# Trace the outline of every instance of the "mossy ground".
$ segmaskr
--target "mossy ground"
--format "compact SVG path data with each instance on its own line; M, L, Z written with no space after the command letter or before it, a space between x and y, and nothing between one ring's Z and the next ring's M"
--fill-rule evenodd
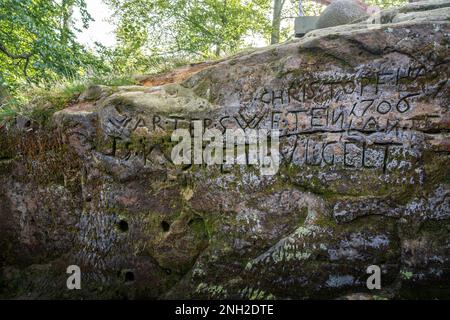
M64 80L57 82L43 84L39 86L35 85L25 88L13 96L7 97L0 105L0 125L6 121L9 121L18 115L23 115L28 117L40 124L44 125L48 123L51 116L54 112L61 110L73 103L82 92L88 87L92 85L104 85L113 87L138 84L132 76L117 77L105 76L82 79Z

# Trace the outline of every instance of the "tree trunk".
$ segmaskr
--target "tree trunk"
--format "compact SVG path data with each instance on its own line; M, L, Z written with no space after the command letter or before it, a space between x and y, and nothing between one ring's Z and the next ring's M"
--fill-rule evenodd
M62 3L62 14L61 29L60 34L61 32L61 43L65 45L67 44L70 31L71 21L73 13L73 0L63 0Z
M285 0L274 0L273 18L272 21L271 40L271 44L275 44L279 43L280 39L280 31L281 15L282 9L284 5Z

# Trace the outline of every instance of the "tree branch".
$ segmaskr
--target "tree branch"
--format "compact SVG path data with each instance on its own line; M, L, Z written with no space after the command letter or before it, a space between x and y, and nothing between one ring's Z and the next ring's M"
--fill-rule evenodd
M4 45L0 42L0 51L7 55L9 58L14 59L29 59L33 54L32 52L19 54L13 54L8 51Z
M23 69L23 73L28 83L32 82L31 81L28 75L27 71L29 64L31 56L35 53L32 52L19 54L13 54L7 50L5 46L0 41L0 52L3 52L5 55L14 60L21 59L25 60L24 68Z

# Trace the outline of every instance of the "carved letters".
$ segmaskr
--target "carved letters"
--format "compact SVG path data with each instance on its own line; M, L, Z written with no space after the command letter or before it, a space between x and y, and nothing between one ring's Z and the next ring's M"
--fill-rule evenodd
M280 130L282 162L302 166L338 166L350 170L359 168L379 170L384 173L401 168L410 167L410 160L421 155L414 148L414 132L432 130L434 121L439 121L441 115L432 113L422 114L415 111L416 105L422 101L430 102L442 93L448 82L447 77L443 78L437 67L408 66L367 72L359 71L354 75L338 75L291 80L283 87L274 88L266 87L256 89L249 106L243 102L241 108L228 108L224 106L221 111L208 112L198 117L188 117L159 114L136 118L120 113L107 120L113 129L108 134L112 140L112 155L116 156L117 143L123 143L126 151L119 157L124 160L128 160L133 152L145 158L152 149L152 133L169 133L178 128L193 128L193 120L203 120L203 128L217 128L222 131L228 128L253 129L275 129ZM144 127L150 132L150 136L140 140L140 147L123 138L128 137L140 127Z

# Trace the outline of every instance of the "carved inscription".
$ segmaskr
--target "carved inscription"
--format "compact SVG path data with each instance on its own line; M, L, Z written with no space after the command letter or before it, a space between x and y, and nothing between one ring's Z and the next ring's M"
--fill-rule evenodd
M169 134L179 128L193 129L193 121L203 120L203 128L217 128L223 132L227 129L275 129L280 131L282 162L302 166L339 167L351 170L360 168L378 170L383 173L398 170L412 170L415 162L421 156L417 141L420 132L432 132L434 125L442 116L438 108L428 108L435 111L425 113L418 107L422 104L431 102L447 90L448 78L434 66L430 67L418 65L371 71L360 70L354 74L329 74L290 80L283 87L273 87L269 86L256 89L251 101L234 108L225 107L218 111L211 111L197 117L160 114L147 115L140 117L132 116L116 112L107 120L108 124L105 131L111 140L111 155L127 161L133 155L142 157L144 162L157 145L155 138L159 133ZM149 134L137 141L130 141L130 136L141 128L145 128Z

